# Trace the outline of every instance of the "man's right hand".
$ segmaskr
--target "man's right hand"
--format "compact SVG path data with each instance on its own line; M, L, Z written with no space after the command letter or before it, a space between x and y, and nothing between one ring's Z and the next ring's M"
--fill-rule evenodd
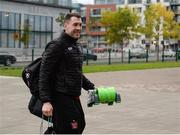
M45 102L44 104L43 102L42 111L43 115L48 116L46 117L52 116L53 112L53 108L51 103L49 102Z

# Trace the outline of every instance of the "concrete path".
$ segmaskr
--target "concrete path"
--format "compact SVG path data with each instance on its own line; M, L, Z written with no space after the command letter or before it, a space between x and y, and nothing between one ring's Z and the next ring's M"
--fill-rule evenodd
M96 84L96 87L105 86L114 86L121 95L122 103L111 106L103 104L97 105L91 108L87 108L86 101L87 95L84 90L81 97L84 110L86 117L87 125L84 133L87 134L132 134L130 133L139 134L169 134L173 133L180 134L180 68L170 68L168 69L159 69L128 71L114 72L98 73L86 74L86 76ZM30 94L27 88L23 82L21 78L9 77L2 77L1 75L0 80L0 134L38 134L41 120L35 117L28 112L27 106Z

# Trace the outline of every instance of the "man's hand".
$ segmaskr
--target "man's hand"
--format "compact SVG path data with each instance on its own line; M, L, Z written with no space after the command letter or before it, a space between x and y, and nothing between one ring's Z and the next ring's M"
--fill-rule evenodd
M45 102L47 103L44 103L42 107L42 111L43 115L48 116L46 117L52 116L53 112L53 108L51 103L49 102Z

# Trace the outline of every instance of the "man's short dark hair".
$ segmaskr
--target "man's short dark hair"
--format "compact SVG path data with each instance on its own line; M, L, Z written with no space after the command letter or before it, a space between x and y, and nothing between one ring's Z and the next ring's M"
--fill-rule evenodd
M81 18L81 15L77 13L69 13L65 15L64 22L65 22L71 19L71 17L74 17Z

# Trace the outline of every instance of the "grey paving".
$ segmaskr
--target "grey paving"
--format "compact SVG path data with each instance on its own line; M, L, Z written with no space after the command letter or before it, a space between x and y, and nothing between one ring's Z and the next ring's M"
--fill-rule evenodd
M85 75L96 83L96 87L106 86L114 86L121 95L123 101L119 104L114 104L113 106L109 106L104 104L97 105L91 108L86 107L86 102L87 94L84 90L81 97L84 110L86 117L87 125L84 134L132 134L130 133L138 134L180 134L180 68L171 68L167 69L159 69L128 71L115 72L97 73L87 74ZM20 78L10 77L2 77L1 75L0 80L0 134L38 134L41 120L35 117L28 112L27 106L30 95L26 87Z

